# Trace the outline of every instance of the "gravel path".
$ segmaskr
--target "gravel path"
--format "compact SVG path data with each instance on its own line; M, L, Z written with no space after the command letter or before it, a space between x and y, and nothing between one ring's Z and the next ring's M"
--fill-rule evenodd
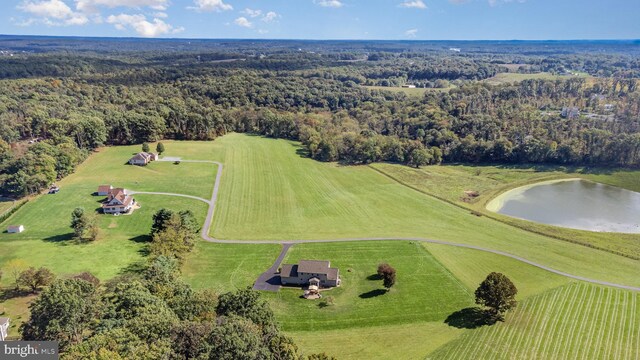
M208 235L212 222L215 210L223 168L223 164L215 161L197 160L179 160L182 162L195 162L216 164L218 168L211 200L207 200L193 196L168 193L138 192L131 192L141 194L153 194L188 197L203 201L209 204L209 210L203 226L201 236L203 240L214 243L239 244L282 244L283 248L280 254L270 269L261 275L254 286L273 286L266 281L271 279L291 246L298 243L323 243L338 242L361 241L413 241L445 245L477 250L504 256L533 266L555 274L572 279L590 283L640 292L640 287L630 286L592 279L563 272L516 255L501 251L472 245L456 243L432 239L416 237L406 238L344 238L340 239L282 240L226 240L216 239ZM278 291L271 288L267 288L263 290L274 291ZM166 161L174 161L174 159Z

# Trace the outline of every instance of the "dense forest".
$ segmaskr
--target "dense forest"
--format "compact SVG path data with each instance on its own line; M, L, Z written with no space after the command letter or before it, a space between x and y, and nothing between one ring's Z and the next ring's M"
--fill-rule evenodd
M182 49L169 41L141 41L139 53L125 46L114 50L108 41L81 41L73 52L69 40L59 39L22 41L0 38L0 123L0 183L3 194L18 197L37 192L70 173L98 146L132 144L163 139L211 140L232 131L256 133L271 137L300 140L314 159L359 164L386 161L418 166L443 162L544 163L574 165L634 167L640 165L640 56L634 43L581 43L544 46L534 43L452 43L354 42L350 44L307 42L276 42L270 46L264 42L213 42ZM554 74L581 72L591 76L534 79L492 86L483 80L511 69L521 73L545 71ZM447 91L427 89L421 98L365 86L401 86L407 84L429 88L449 87ZM468 51L451 52L448 46L467 46ZM612 50L606 53L590 54L600 47ZM578 113L562 114L562 108L575 109Z

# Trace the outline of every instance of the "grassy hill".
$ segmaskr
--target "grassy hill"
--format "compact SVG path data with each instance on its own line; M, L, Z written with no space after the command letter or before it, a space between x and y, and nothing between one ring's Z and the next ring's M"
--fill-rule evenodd
M275 294L265 294L284 329L306 353L325 351L342 359L421 359L428 355L434 358L493 358L512 353L524 358L565 357L633 358L639 355L637 293L581 283L503 256L470 249L402 240L295 244L284 261L293 263L301 259L328 259L341 270L343 286L325 293L335 299L329 307L299 298L301 290L285 289ZM416 170L398 165L345 166L307 159L299 143L231 133L212 142L165 142L168 156L224 162L219 199L211 233L219 238L247 240L388 237L426 237L505 251L572 274L631 285L640 285L640 261L527 231L478 214L487 200L507 188L551 177L569 176L575 169L438 166ZM88 270L105 280L131 269L144 258L144 240L151 224L151 214L161 207L192 210L202 222L208 206L198 200L158 195L135 195L144 206L129 216L100 216L102 235L96 242L82 245L70 240L69 217L74 207L98 208L100 197L91 195L98 184L107 183L139 191L175 192L209 199L216 173L214 165L191 163L155 163L143 168L123 164L138 146L105 148L91 156L74 174L60 182L61 193L36 197L1 225L23 223L28 231L15 235L0 233L0 269L10 259L23 259L33 266L47 266L62 276ZM199 242L183 268L184 277L196 288L211 288L221 292L249 286L276 258L282 247L272 244L216 244ZM508 314L505 323L471 329L460 318L461 311L473 305L473 290L490 271L503 272L518 286L520 307ZM634 190L640 188L636 171L593 171L579 175ZM385 294L379 281L370 278L379 262L388 262L398 269L397 285ZM0 299L0 313L24 320L29 298ZM592 238L629 250L634 238L599 233ZM478 191L479 197L463 199L465 190ZM588 239L592 237L574 231L565 234ZM544 336L549 340L542 343L531 340ZM7 287L11 280L4 276L1 285Z
M276 239L313 239L422 237L486 247L511 253L573 274L632 285L640 285L640 279L632 274L640 273L640 262L609 253L536 234L481 216L407 187L367 166L343 166L339 164L318 162L305 157L299 143L239 134L230 134L216 141L224 150L224 168L219 200L211 235L218 238L255 240Z

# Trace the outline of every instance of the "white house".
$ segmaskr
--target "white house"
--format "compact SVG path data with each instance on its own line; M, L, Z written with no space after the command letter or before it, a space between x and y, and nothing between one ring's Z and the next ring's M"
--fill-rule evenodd
M5 340L8 336L9 323L10 319L5 317L0 317L0 341L5 341Z
M105 214L113 214L126 213L130 212L133 207L136 203L135 199L130 195L128 195L126 189L120 188L117 188L110 190L107 200L102 204L102 209Z
M20 233L24 231L25 230L23 225L9 225L7 229L7 232L10 233Z

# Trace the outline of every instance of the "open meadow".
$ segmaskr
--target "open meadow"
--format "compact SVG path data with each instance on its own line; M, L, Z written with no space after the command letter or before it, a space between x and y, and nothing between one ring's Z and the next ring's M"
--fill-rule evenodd
M635 190L639 188L635 171L583 172L575 169L529 168L454 165L413 169L399 165L347 166L310 160L297 142L231 133L212 142L165 142L167 156L193 160L221 161L224 165L215 215L209 235L219 239L238 240L241 244L198 243L182 268L184 278L197 289L210 288L220 293L250 286L273 262L282 249L280 244L253 242L320 239L354 239L346 242L296 243L289 251L283 263L294 263L302 259L326 259L340 269L343 286L324 292L331 302L303 300L299 288L264 294L284 331L307 353L324 351L341 359L421 359L428 355L434 358L494 358L493 349L533 357L560 355L584 357L586 347L602 358L626 358L637 355L637 293L579 282L501 255L470 249L398 239L416 237L440 240L507 252L570 274L635 286L640 285L640 265L637 260L550 237L537 227L527 228L485 215L484 204L499 192L525 183L574 175ZM108 183L135 191L175 193L210 199L217 167L209 163L154 162L144 168L124 165L137 147L103 147L60 184L60 194L37 196L1 225L23 224L27 230L21 234L0 233L0 268L12 259L22 259L32 266L46 266L62 276L89 270L103 280L136 268L143 261L152 215L158 208L191 209L203 224L208 204L191 198L146 194L133 195L143 206L131 215L117 216L100 215L101 236L96 242L80 244L71 239L70 214L77 205L96 210L102 198L92 195L98 185ZM518 287L519 308L507 314L506 322L480 328L468 322L466 310L473 307L473 290L492 270L506 274ZM565 234L584 240L610 241L610 246L632 252L636 237L569 231ZM0 299L0 311L20 321L26 318L29 298ZM380 262L388 262L398 270L397 284L387 293L373 275ZM547 346L527 339L544 333L550 340ZM386 241L355 241L369 238L390 238ZM4 276L1 285L7 288L12 281ZM465 190L479 193L468 199ZM496 344L492 349L482 344ZM465 353L471 347L476 353Z

